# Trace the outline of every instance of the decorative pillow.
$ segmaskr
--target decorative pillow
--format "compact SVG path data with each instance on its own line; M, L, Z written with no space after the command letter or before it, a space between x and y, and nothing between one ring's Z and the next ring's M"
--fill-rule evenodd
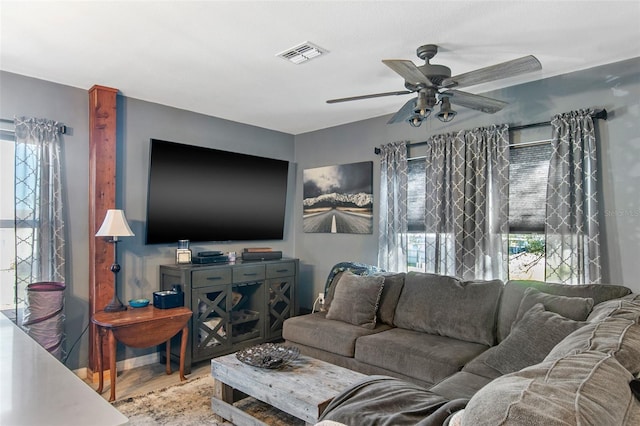
M500 307L497 324L497 333L498 343L506 338L510 331L526 288L533 287L544 293L572 297L584 297L593 298L595 306L606 300L623 297L631 292L629 288L617 285L596 284L573 285L554 283L548 283L537 281L532 281L510 280L505 285L501 298Z
M498 345L488 350L484 362L489 366L505 374L517 371L528 366L536 364L544 360L551 350L568 335L586 323L565 318L558 314L544 310L544 306L540 303L533 306L514 327L508 337Z
M572 319L576 321L585 321L594 306L594 301L592 298L572 297L548 294L539 291L534 288L526 288L524 296L521 302L514 322L514 326L524 315L532 307L538 303L543 303L545 310L556 313L566 318Z
M541 425L550 426L583 425L624 425L639 424L640 416L640 405L635 399L629 386L633 376L611 356L600 352L586 352L554 361L544 362L506 376L496 379L481 389L473 396L465 408L461 426L496 425Z
M544 361L552 361L586 351L596 351L611 354L629 371L634 374L640 372L640 324L628 319L610 317L596 323L590 323L573 332L552 349Z
M345 271L340 278L336 285L334 296L326 316L327 319L343 321L355 325L371 329L375 328L377 310L384 284L384 276L359 276L354 274L349 271Z
M331 283L326 291L325 298L325 304L324 306L326 310L328 310L334 297L336 287L344 271L340 271L335 274Z
M381 273L379 275L384 277L384 284L379 304L378 315L379 321L385 324L393 325L395 311L400 294L404 285L405 273Z
M417 272L410 272L405 275L405 282L395 312L394 325L405 329L424 332L491 346L495 341L495 320L503 284L501 280L481 281L463 281L455 277Z

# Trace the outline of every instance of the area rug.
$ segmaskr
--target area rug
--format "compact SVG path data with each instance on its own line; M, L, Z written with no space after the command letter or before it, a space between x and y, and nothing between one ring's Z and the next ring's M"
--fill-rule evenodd
M231 424L227 422L217 422L213 417L213 412L211 406L211 398L213 394L213 380L209 375L188 380L188 381L142 395L115 401L112 405L129 418L129 424L135 426L167 425L174 426L207 425L226 426ZM240 400L233 405L237 407L269 425L278 426L304 425L303 421L287 414L251 397Z

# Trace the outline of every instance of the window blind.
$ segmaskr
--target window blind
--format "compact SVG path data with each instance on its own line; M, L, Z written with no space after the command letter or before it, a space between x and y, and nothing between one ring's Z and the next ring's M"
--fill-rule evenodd
M524 232L544 232L547 180L550 160L552 149L550 144L543 144L523 147L514 147L510 148L509 183L509 227L511 233Z
M425 174L426 172L426 163L424 158L417 158L413 159L409 159L407 163L408 182L407 197L407 212L408 228L409 232L424 232L425 228L424 219L425 221L425 204L426 182Z
M509 185L509 225L511 233L524 232L544 232L547 177L551 151L551 144L542 144L523 147L514 147L510 148ZM407 205L408 227L409 232L425 232L424 217L426 184L425 177L426 164L424 158L416 158L408 160L408 178Z

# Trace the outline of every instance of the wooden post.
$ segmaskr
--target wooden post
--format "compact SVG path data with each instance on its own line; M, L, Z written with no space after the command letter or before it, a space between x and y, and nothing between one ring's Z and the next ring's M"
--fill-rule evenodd
M114 276L110 269L113 259L113 250L110 244L102 238L96 238L95 235L105 217L107 210L115 208L116 190L116 101L117 89L94 85L89 91L89 140L90 148L89 171L89 296L90 316L103 309L112 298L115 284ZM98 365L98 355L96 351L98 335L95 325L91 323L89 331L89 370L94 380ZM108 355L102 365L110 365L110 360ZM103 347L104 354L110 354Z

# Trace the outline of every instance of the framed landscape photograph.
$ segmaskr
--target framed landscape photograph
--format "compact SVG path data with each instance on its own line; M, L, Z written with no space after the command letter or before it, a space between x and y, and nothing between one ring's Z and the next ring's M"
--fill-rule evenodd
M338 233L369 234L373 233L373 161L327 166L303 170L303 229L305 233Z

